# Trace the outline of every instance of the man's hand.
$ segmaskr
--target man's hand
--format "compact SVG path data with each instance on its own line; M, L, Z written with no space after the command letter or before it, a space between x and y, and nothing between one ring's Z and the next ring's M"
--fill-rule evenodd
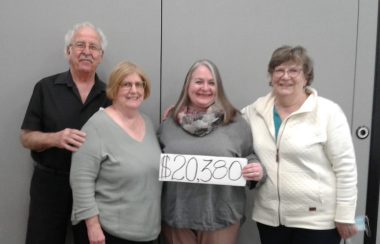
M82 146L85 140L86 134L80 130L67 128L57 132L51 133L47 133L39 131L22 130L21 135L21 142L23 146L29 149L40 152L50 148L55 147L65 149L74 152L78 150L80 146Z
M56 140L56 147L61 148L68 150L72 152L76 152L83 144L85 141L86 134L80 130L67 128L63 130L55 133Z

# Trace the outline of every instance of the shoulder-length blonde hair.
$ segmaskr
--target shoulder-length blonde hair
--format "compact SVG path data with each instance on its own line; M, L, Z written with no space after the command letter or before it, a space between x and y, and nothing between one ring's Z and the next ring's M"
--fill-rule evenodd
M172 111L172 115L175 119L183 107L189 106L191 103L190 99L188 95L188 90L191 79L194 72L199 66L204 66L209 69L216 84L216 98L215 103L219 105L222 109L224 113L224 118L223 123L227 124L232 122L235 116L239 111L234 107L226 97L222 83L222 80L218 69L216 65L211 61L206 59L202 59L197 61L192 65L187 73L182 90L180 94L179 98L174 107Z
M133 74L135 74L139 75L142 80L144 84L144 100L150 96L151 88L151 84L150 80L143 70L137 65L131 62L127 61L122 61L124 62L119 63L112 71L109 77L107 85L106 93L108 98L113 101L116 97L118 93L122 83L126 76Z

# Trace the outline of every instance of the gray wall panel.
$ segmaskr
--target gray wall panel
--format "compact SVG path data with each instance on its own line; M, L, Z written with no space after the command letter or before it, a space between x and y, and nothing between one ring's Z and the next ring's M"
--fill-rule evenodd
M354 83L356 36L358 1L345 1L343 9L340 1L300 1L294 0L280 1L259 1L237 0L232 2L228 0L212 1L195 0L190 2L185 0L165 0L163 6L163 78L162 95L164 106L173 101L172 91L178 91L181 86L186 70L194 60L205 57L212 59L219 67L224 78L226 90L232 101L239 107L246 105L268 91L266 67L273 49L286 43L292 45L300 44L306 47L315 61L316 74L314 85L323 96L332 97L342 106L348 117L352 117L352 102ZM339 92L343 88L345 92ZM176 67L177 71L172 68Z
M368 0L364 1L360 1L358 14L359 18L358 24L357 47L355 80L355 84L353 106L352 129L353 133L359 126L366 126L371 129L372 111L372 107L374 91L374 82L376 46L376 34L378 13L377 13L379 1L373 1ZM354 141L357 159L358 169L358 190L357 215L364 215L365 211L367 196L367 183L370 142L370 138L363 140L357 138L359 137L354 136ZM352 243L362 243L362 235L358 235L352 241ZM377 243L380 243L379 235L380 231L380 227L377 223ZM370 223L374 224L374 221L370 219Z

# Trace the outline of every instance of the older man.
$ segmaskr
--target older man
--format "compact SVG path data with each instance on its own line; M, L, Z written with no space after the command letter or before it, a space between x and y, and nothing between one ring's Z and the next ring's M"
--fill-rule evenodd
M110 102L106 99L105 84L98 77L96 73L97 66L101 63L106 45L106 39L102 31L90 23L86 22L75 25L65 36L65 53L70 67L68 71L44 78L35 85L21 128L21 141L23 146L31 150L31 154L35 164L30 191L30 204L26 244L54 244L65 243L66 231L70 218L72 203L72 195L69 183L69 176L71 160L71 153L76 151L84 142L86 135L79 130L83 125L99 108L108 106Z

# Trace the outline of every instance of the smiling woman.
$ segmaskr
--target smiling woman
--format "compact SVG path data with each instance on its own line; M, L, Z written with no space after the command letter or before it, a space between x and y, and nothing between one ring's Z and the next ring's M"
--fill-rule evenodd
M70 180L73 191L73 210L72 219L77 229L81 230L82 235L79 243L104 243L107 238L107 244L139 242L144 243L153 243L160 231L160 206L161 184L158 180L158 162L160 155L160 150L153 126L149 118L138 110L150 93L150 80L140 67L128 61L121 63L114 68L110 75L107 87L107 97L112 100L112 105L103 110L98 111L84 126L83 130L86 134L86 140L82 147L73 155Z
M310 86L314 76L312 63L305 49L300 46L282 46L274 51L268 67L273 91L243 109L243 115L251 125L254 149L267 170L268 180L258 191L254 200L253 219L257 221L262 244L339 244L341 239L346 239L356 234L356 228L354 222L357 193L356 185L357 179L355 154L349 126L345 115L337 104L325 98L318 96L317 91Z
M209 107L215 102L216 90L216 82L215 82L211 72L206 66L199 66L194 72L191 77L188 90L188 95L192 105L188 106L191 111L206 111L208 107Z
M187 73L181 94L169 117L161 124L158 133L163 152L179 154L216 156L236 158L246 158L249 164L244 167L241 173L246 180L258 182L263 178L263 170L252 150L252 140L248 124L243 120L239 112L233 106L226 97L224 91L220 74L215 64L208 60L201 60L194 63ZM168 244L198 244L202 243L213 244L235 244L241 223L244 218L245 202L245 188L228 185L200 184L191 184L180 182L165 182L163 190L162 205L163 231ZM216 169L212 173L215 178L224 165L214 165ZM202 172L209 170L207 167L203 167Z

